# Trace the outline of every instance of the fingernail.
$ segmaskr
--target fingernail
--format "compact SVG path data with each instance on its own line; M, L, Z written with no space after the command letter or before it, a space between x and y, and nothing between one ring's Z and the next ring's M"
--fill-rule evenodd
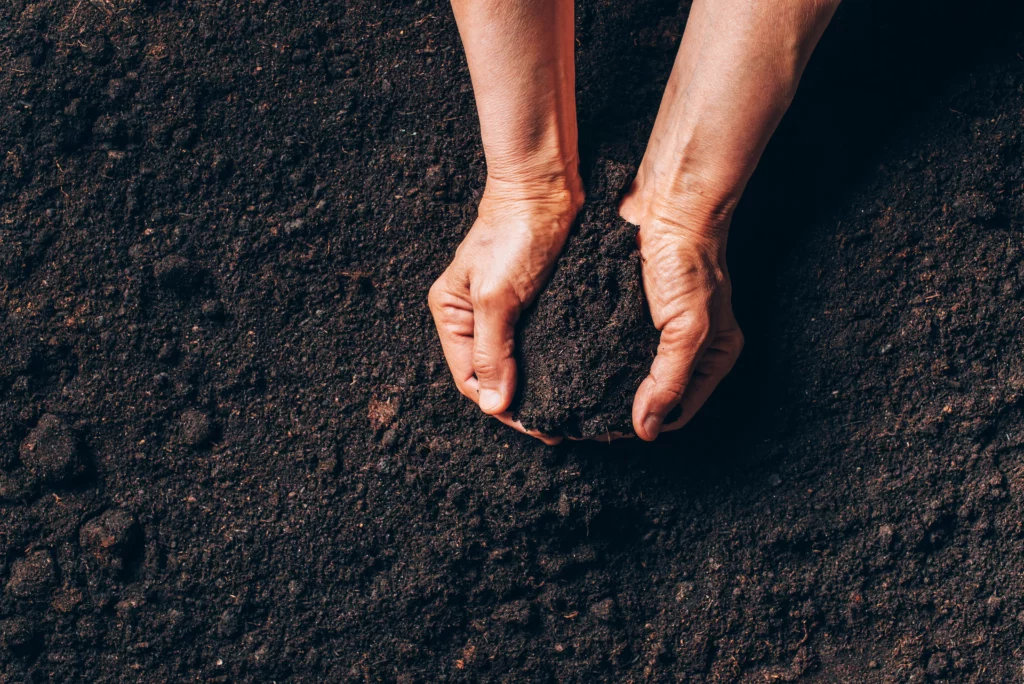
M488 389L484 389L480 391L479 400L479 406L484 412L497 410L501 402L501 395L496 391Z
M658 416L654 414L649 414L644 421L644 428L649 437L653 438L658 436L662 422Z

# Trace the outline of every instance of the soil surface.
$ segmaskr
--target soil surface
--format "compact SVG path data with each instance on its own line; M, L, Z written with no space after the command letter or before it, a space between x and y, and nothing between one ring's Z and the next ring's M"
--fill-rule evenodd
M847 0L822 42L799 94L737 211L729 252L735 304L748 344L736 369L689 427L655 442L567 443L551 449L480 414L454 390L425 305L426 294L472 221L485 174L469 79L447 4L351 1L9 0L0 9L0 681L615 681L1019 681L1024 633L1024 306L1023 39L1014 3L878 2ZM638 162L686 19L685 3L642 1L581 3L577 10L582 154L597 167Z

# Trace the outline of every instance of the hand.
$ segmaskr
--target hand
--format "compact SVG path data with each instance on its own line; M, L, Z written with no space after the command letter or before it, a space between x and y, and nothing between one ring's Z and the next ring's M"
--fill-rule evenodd
M789 105L807 60L839 0L694 0L681 45L637 179L619 209L624 218L640 226L638 239L643 262L643 279L654 321L663 335L650 375L641 385L634 401L633 422L637 435L648 440L689 420L735 361L743 342L731 309L725 247L731 214L768 140ZM515 389L514 325L549 275L583 197L578 187L572 0L452 0L473 84L489 177L477 220L447 270L431 289L430 303L445 353L459 389L488 413L525 432L506 412ZM681 402L682 416L664 427L666 415Z
M476 220L446 271L431 288L429 301L447 361L460 391L502 422L551 444L561 440L526 430L506 412L515 392L514 329L520 313L530 304L548 279L584 197L578 169L572 0L451 0L454 14L464 45L478 111L488 177Z
M428 299L446 358L458 389L485 412L520 431L553 445L562 440L527 430L507 412L515 391L517 372L513 356L515 327L520 314L535 298L549 277L583 199L582 185L575 175L571 180L554 188L518 183L510 187L490 182L481 201L477 219L457 251L453 261L431 288Z
M725 250L732 213L767 143L791 101L809 57L838 4L838 0L796 0L789 2L734 0L695 0L638 176L620 205L620 215L641 228L637 236L643 262L643 282L654 322L662 336L650 373L636 392L632 416L635 433L644 440L654 440L660 432L679 428L692 417L735 363L744 340L733 314ZM663 421L678 404L682 413L667 426Z
M725 257L727 226L716 225L716 217L677 209L671 212L672 219L636 216L633 212L635 195L627 195L622 207L628 220L641 225L637 238L641 256L644 287L654 324L661 332L660 344L649 374L637 390L633 406L632 421L637 436L648 441L655 439L660 432L678 429L689 421L733 367L743 347L744 339L732 310L730 282ZM679 405L681 412L671 423L663 425L667 415Z

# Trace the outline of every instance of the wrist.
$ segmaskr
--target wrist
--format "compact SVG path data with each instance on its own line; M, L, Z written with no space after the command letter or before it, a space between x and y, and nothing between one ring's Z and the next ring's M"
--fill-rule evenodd
M523 155L486 155L487 175L487 188L504 191L531 188L541 192L546 189L567 191L576 194L582 194L582 184L579 173L579 161L575 149L568 151L555 149L534 151Z
M711 244L725 244L734 210L743 189L723 180L711 180L712 176L683 171L658 174L642 166L627 196L619 207L623 218L639 227L641 236L676 236Z
M480 207L499 206L505 209L544 211L563 218L568 226L582 206L584 199L584 189L578 170L578 164L575 158L568 163L541 164L537 163L527 166L489 168L483 196Z
M722 226L711 227L706 223L695 220L688 220L678 213L670 215L664 214L648 222L638 230L638 243L641 254L645 259L651 254L655 254L667 249L675 251L679 250L701 255L710 262L725 263L728 239L728 223Z

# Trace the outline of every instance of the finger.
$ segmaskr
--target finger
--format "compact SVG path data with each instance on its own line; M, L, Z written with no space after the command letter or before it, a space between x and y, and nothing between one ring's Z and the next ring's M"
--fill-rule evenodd
M445 357L457 387L461 393L476 402L478 395L477 385L473 373L473 340L474 320L473 309L469 299L450 292L447 274L440 278L430 290L428 301L435 323Z
M510 427L529 436L533 437L541 441L550 446L556 445L563 441L563 437L547 435L535 430L529 430L524 427L521 422L512 418L510 412L504 412L493 416L501 422Z
M638 388L634 401L632 419L637 436L646 441L652 441L657 437L668 412L680 402L691 379L697 360L701 358L709 340L710 318L705 314L700 315L693 314L674 317L663 328L657 354L648 376Z
M704 404L727 374L731 371L738 358L742 343L720 342L716 341L705 352L694 373L681 401L681 416L669 424L664 425L661 430L662 433L679 429L689 422Z
M479 403L481 410L491 415L499 414L507 410L512 401L516 382L516 365L513 357L514 343L514 328L519 310L514 306L510 306L508 298L500 296L483 296L474 301L474 344L472 356L473 370L479 384Z

